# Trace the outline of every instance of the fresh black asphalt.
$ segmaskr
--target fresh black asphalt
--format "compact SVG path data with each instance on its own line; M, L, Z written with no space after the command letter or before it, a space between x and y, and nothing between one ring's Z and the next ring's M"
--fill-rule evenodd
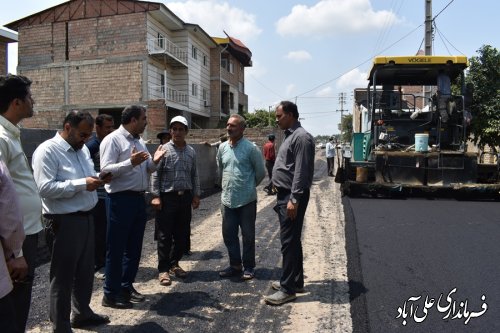
M346 226L349 280L354 332L388 333L395 332L500 332L500 264L500 204L496 202L459 201L448 199L427 200L420 198L402 200L386 199L344 198L344 207L346 215ZM436 305L441 294L442 298L439 311ZM427 314L424 313L426 297L428 301ZM410 297L419 298L411 302Z

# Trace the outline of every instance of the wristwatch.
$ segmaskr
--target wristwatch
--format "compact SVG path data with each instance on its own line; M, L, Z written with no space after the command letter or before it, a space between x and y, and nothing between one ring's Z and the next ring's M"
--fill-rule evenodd
M298 203L297 199L296 198L292 198L289 200L293 203L291 204L295 204L294 205Z

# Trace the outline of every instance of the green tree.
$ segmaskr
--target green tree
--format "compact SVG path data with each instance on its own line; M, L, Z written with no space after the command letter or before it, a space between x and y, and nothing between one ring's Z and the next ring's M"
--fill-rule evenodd
M466 78L466 82L473 85L473 96L471 110L472 116L471 129L470 127L473 142L482 148L486 145L497 148L500 144L500 54L498 50L488 45L484 45L477 51L479 55L470 58L470 63L469 72Z
M274 127L275 121L275 111L268 112L270 111L264 109L255 110L251 113L245 112L242 116L246 119L247 127L252 128L257 128Z
M341 122L339 125L339 129L342 133L341 137L341 141L346 142L351 142L352 138L353 128L353 123L352 125L353 118L352 114L347 114L342 117Z

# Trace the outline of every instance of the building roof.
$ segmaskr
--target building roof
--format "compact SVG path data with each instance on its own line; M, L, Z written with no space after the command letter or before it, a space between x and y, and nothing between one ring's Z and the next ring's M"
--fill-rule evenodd
M252 53L240 40L233 37L228 36L225 38L217 37L213 37L216 43L222 46L227 47L228 52L229 52L239 60L244 66L249 67L253 66L251 61Z
M185 23L184 26L185 28L193 33L198 34L198 37L205 41L205 43L209 45L212 48L217 46L217 45L213 39L198 25L197 24Z
M125 14L141 12L147 12L159 10L166 7L160 3L145 1L123 0L73 0L57 5L5 25L8 28L17 32L20 27L67 21L81 19L97 17L111 16L119 14Z
M8 31L0 28L0 42L9 43L17 42L18 40L17 34Z

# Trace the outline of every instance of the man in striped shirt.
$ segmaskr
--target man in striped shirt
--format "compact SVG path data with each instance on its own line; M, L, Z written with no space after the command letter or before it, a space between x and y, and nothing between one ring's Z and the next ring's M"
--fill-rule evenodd
M194 149L186 143L185 138L188 131L188 123L185 117L177 116L170 121L170 131L172 139L163 146L165 153L164 158L160 161L157 171L152 175L150 190L153 196L151 203L156 210L156 225L160 228L157 242L159 281L161 285L167 286L171 284L171 275L180 278L184 278L188 275L179 265L179 261L187 250L190 234L190 226L192 214L192 209L197 209L200 202L200 185L198 173L196 166L196 154ZM174 245L172 250L172 240Z

